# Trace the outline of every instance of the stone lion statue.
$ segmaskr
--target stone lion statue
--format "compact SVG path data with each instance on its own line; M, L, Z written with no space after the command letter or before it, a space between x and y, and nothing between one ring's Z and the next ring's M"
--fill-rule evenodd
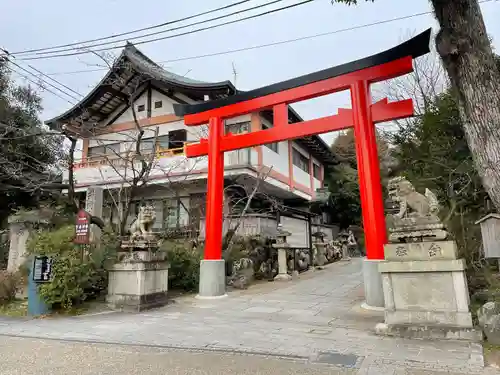
M389 195L393 201L399 204L399 212L393 215L395 219L402 219L409 216L436 216L439 211L439 204L436 195L430 190L426 188L424 195L416 191L412 183L407 180L403 177L397 177L390 180L388 185Z
M141 206L137 217L132 223L129 230L131 235L130 236L130 241L134 241L140 239L144 239L151 238L153 233L152 229L156 219L156 215L155 210L153 206L148 205L146 206Z
M397 204L398 211L387 216L390 235L389 234L389 242L409 242L435 240L442 240L447 238L448 234L438 215L440 209L438 200L435 194L431 190L426 189L424 194L417 192L412 184L403 177L397 177L390 180L388 184L389 195L391 200Z

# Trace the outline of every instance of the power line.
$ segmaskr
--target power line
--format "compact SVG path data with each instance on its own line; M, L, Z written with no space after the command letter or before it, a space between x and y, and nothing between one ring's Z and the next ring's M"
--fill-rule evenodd
M252 50L287 44L310 39L342 33L355 30L403 20L431 14L431 11L427 11L399 17L374 22L326 32L290 39L253 46L229 50L215 52L201 55L197 55L167 60L159 61L160 64L184 61L230 54ZM88 69L75 71L59 72L48 73L48 75L65 75L87 73L108 70L108 68L98 68L94 69ZM478 3L486 3L498 0L483 0Z
M76 104L75 103L63 97L51 90L42 85L42 84L31 79L25 75L21 73L20 73L13 68L11 67L6 67L7 69L16 74L22 77L28 81L39 87L44 90L67 102L74 106Z
M103 46L110 45L121 42L125 42L133 40L140 39L148 37L182 29L206 23L233 16L242 13L265 7L285 0L274 0L267 3L248 8L230 13L205 20L199 21L185 25L180 26L164 30L162 30L128 38L120 39L112 41L103 42L95 44L77 47L73 47L58 49L51 51L43 52L45 51L33 53L35 55L49 55L64 52L87 48L93 48ZM31 53L26 57L30 57ZM24 58L25 56L21 56Z
M45 73L36 68L29 64L25 64L29 67L45 77L46 77L56 83L69 90L73 93L81 97L83 96L83 95L66 85L55 79L51 77Z
M80 99L71 94L70 94L58 87L51 83L46 81L41 78L36 76L35 74L24 68L12 60L12 59L8 59L9 62L28 74L29 74L33 76L38 79L45 84L50 86L78 102ZM54 79L53 80L55 81L59 83L59 82Z
M158 24L126 32L111 35L111 36L102 37L83 41L41 48L19 51L10 53L13 55L23 54L66 47L75 46L80 44L84 44L89 43L110 39L143 31L149 30L161 27L171 24L180 22L195 18L229 8L251 1L252 0L243 0L238 2L196 14L178 19L165 22L165 23Z
M144 41L140 41L135 43L135 45L139 45L173 38L186 35L193 34L199 32L216 28L223 26L240 22L264 16L270 14L285 10L309 3L316 0L305 0L298 3L268 11L254 15L235 20L229 21L219 24L197 29L190 31L172 35L168 36L160 37ZM90 51L83 51L70 53L58 54L46 56L33 57L23 58L18 59L24 61L33 60L37 60L54 58L59 57L72 56L103 51L106 51L116 49L121 49L125 47L125 44L120 46L109 47L97 49Z
M32 69L33 70L44 76L63 87L69 90L74 93L80 97L84 96L73 89L64 84L57 80L51 77L45 73L36 68L31 65L26 63L26 65ZM5 49L1 48L0 47L0 51L2 51L7 55L5 56L10 57L10 54ZM8 61L12 63L12 59L8 59ZM71 97L73 97L72 96L65 93L67 95ZM12 57L16 58L13 56L12 56Z

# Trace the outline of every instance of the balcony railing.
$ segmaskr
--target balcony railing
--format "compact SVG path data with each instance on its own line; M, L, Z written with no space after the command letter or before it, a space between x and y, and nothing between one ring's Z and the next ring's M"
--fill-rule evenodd
M103 155L91 156L81 160L75 161L73 169L95 167L109 165L116 167L123 167L134 161L138 161L137 154L133 151L126 152L110 155ZM157 149L155 152L155 159L184 155L184 148L166 149ZM143 151L141 154L145 159L150 158L152 153Z

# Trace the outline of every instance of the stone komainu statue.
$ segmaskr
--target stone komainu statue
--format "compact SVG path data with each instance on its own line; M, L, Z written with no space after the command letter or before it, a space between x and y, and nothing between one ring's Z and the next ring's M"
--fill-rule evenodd
M398 212L387 216L390 235L389 234L389 242L411 242L415 241L445 239L447 237L447 233L438 215L440 209L438 200L435 194L431 190L426 189L424 194L417 192L411 182L402 177L397 177L390 180L388 184L388 188L390 199L398 205Z
M130 241L142 240L146 240L152 237L153 234L152 229L156 219L156 215L155 210L153 206L147 205L149 206L141 206L137 217L132 223L129 230L130 234Z
M411 216L434 216L438 214L439 210L439 203L437 198L433 192L426 188L425 195L417 192L411 182L410 182L403 177L397 177L390 180L388 185L389 195L393 201L399 203L399 212L392 216L400 219Z

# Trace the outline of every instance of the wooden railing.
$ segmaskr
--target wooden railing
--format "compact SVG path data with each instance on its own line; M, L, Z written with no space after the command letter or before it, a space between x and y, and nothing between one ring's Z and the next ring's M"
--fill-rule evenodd
M114 155L92 156L88 157L85 159L75 161L74 166L75 169L80 168L96 167L106 165L111 165L117 167L123 167L137 159L137 154L133 151L128 151L128 152L113 154ZM155 152L155 159L184 155L184 147L180 148L170 149L164 149L158 148ZM151 157L151 152L141 152L142 156L146 158Z

